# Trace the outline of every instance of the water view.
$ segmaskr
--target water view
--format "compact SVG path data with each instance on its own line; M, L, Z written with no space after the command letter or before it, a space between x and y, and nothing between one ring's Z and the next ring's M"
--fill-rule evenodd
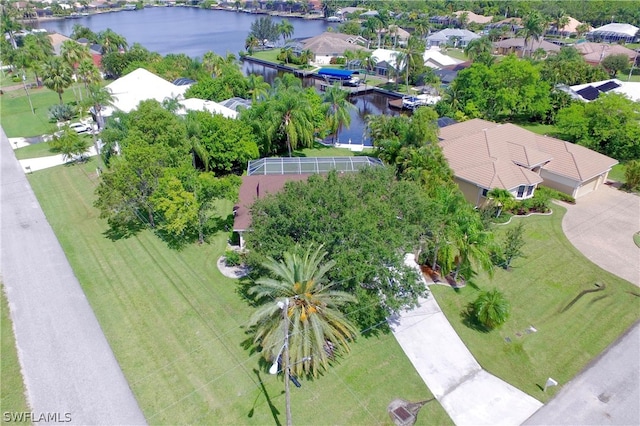
M244 49L244 42L250 31L251 24L262 15L216 10L180 7L155 7L134 11L114 12L88 16L77 19L64 19L39 22L39 27L68 36L72 33L74 24L85 26L96 32L102 31L108 28L125 37L130 45L138 43L150 50L164 55L183 53L191 57L201 57L210 50L220 55L231 53L237 54ZM355 107L351 112L351 127L341 131L337 137L340 143L370 144L364 136L366 114L397 114L388 108L387 97L374 93L365 95L354 97L351 100ZM336 25L322 20L307 20L299 18L287 18L294 26L293 38L302 39L317 35ZM243 62L243 71L246 75L250 73L263 75L267 82L272 82L282 71L249 62ZM307 78L304 82L305 86L317 85L313 78ZM274 22L280 22L283 18L273 17Z

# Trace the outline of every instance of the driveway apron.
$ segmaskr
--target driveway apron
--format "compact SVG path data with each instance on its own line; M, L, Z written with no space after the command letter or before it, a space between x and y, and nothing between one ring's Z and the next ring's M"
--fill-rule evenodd
M1 239L0 269L7 296L16 339L16 343L29 403L35 420L46 418L53 423L121 425L146 424L145 419L83 292L11 148L5 133L0 128L0 223Z
M568 209L562 221L563 231L571 243L591 261L602 268L640 287L640 250L633 241L633 234L640 231L640 199L637 195L626 193L606 185L579 199L575 205L561 204Z

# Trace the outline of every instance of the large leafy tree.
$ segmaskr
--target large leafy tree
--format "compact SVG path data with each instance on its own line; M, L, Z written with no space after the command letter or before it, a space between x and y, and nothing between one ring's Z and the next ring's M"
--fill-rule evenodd
M251 25L250 30L250 34L256 37L259 41L261 45L265 45L268 42L275 42L281 34L278 24L274 22L270 16L263 16L255 20Z
M617 73L623 71L628 70L630 66L630 62L628 56L625 54L616 54L614 55L610 55L604 58L601 62L601 66L608 72L611 77L615 77Z
M324 102L328 105L327 112L327 117L331 134L332 132L334 144L337 139L338 134L343 126L349 127L351 120L350 111L355 107L348 101L348 93L343 90L337 84L327 88L324 94Z
M58 95L60 104L63 104L63 99L62 97L64 90L71 86L73 82L72 77L72 69L59 57L53 57L44 63L42 70L43 74L43 84L49 89L55 91Z
M559 111L556 118L557 129L563 139L575 142L601 153L622 161L640 158L640 107L638 103L630 100L621 94L610 93L601 95L598 99L588 103L575 103L570 106Z
M328 277L328 273L336 264L334 260L323 261L328 252L323 252L322 246L314 248L310 245L305 251L300 250L284 252L281 261L270 257L261 265L269 274L256 280L255 284L247 291L261 304L250 319L248 325L254 332L254 343L261 348L263 356L270 363L278 361L278 356L286 337L288 341L288 359L284 360L292 374L317 376L320 372L327 369L332 358L350 350L350 344L358 334L356 327L340 310L346 303L355 303L356 299L353 295L335 289L335 285ZM289 322L289 336L284 335L284 320ZM281 308L277 303L286 300L285 307ZM286 309L284 316L281 309Z
M211 170L219 174L227 174L231 172L240 172L242 168L246 167L247 162L259 156L258 146L250 127L244 121L226 118L220 115L213 115L207 112L190 112L187 117L187 127L190 138L197 140L202 149L196 152L207 171Z
M421 236L431 228L433 205L417 184L407 181L397 181L391 168L375 167L351 174L330 173L327 177L313 176L306 182L290 183L279 193L258 200L252 207L252 232L246 235L247 246L250 250L249 261L257 267L268 257L279 259L288 248L298 243L305 245L310 243L323 244L336 265L328 274L328 278L335 282L335 289L349 292L357 296L360 303L346 308L362 329L380 327L388 315L404 307L413 306L426 290L413 270L404 265L404 255L418 248Z
M565 84L569 86L604 80L609 77L602 67L595 67L587 63L579 52L573 47L568 47L562 47L557 54L548 56L544 61L540 70L540 74L541 78L549 83L553 86L557 84Z

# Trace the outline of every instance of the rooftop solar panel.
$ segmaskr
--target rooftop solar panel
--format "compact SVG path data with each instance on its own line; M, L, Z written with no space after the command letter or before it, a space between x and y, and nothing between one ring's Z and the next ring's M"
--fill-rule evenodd
M583 98L590 101L597 99L600 93L597 89L592 86L588 86L576 92L578 94Z
M607 92L616 88L620 87L620 85L613 81L609 81L595 88L602 92Z

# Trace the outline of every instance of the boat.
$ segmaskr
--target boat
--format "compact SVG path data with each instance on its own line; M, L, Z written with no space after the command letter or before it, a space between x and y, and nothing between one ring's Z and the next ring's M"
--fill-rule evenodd
M436 104L442 97L438 96L424 94L413 96L414 95L406 96L402 97L402 108L412 110L422 106L431 106Z

